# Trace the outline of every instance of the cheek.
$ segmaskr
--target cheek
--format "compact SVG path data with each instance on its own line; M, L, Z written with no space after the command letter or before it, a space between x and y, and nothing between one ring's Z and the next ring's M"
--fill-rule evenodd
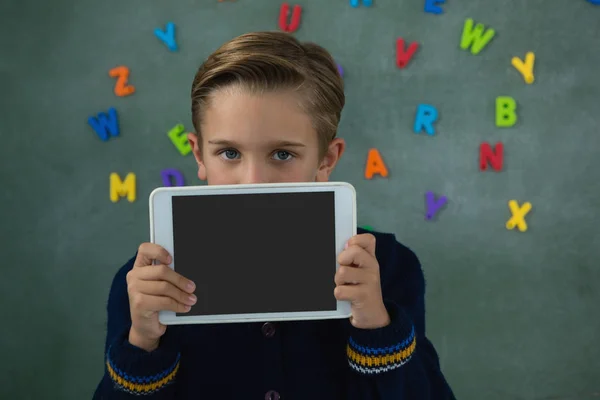
M212 185L221 185L232 184L236 183L235 180L235 174L234 170L225 168L221 161L215 158L211 156L206 158L204 163L206 170L207 184Z
M289 168L281 170L281 176L279 180L283 182L310 182L315 180L316 174L318 169L316 164L303 162L299 162Z

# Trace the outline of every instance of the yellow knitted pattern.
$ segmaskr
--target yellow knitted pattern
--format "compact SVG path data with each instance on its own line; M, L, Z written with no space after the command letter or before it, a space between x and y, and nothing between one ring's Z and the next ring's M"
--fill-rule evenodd
M107 361L106 363L107 369L113 381L124 388L132 392L139 394L147 394L155 391L161 388L166 385L173 380L178 371L179 367L179 363L178 362L173 371L168 375L161 379L155 382L146 384L140 384L131 382L126 380L117 374L113 369Z
M368 356L363 355L357 352L348 344L347 347L347 357L353 362L363 367L377 367L401 363L407 360L413 353L416 347L416 336L407 348L394 353L384 355Z

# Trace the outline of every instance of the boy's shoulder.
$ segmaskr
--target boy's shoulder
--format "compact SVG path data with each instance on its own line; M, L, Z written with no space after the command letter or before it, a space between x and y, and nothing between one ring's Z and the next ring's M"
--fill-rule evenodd
M419 260L415 253L407 246L398 241L394 233L387 233L357 228L357 234L369 233L375 236L376 242L376 257L379 264L381 284L385 296L386 292L395 296L401 296L404 301L411 301L416 297L424 295L425 289L425 280L423 271Z
M376 237L376 256L379 262L387 263L391 261L397 261L415 263L419 263L417 256L410 248L398 241L394 233L388 233L371 230L367 230L359 227L357 230L357 234L369 233Z

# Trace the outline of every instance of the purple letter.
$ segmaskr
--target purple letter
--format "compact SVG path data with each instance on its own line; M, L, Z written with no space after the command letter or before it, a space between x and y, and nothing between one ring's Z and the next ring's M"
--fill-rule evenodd
M165 187L171 187L173 186L171 181L171 177L175 179L175 186L179 187L180 186L185 186L184 182L184 178L182 174L179 170L170 168L172 169L166 169L161 172L163 183Z
M426 204L427 208L426 219L431 220L435 215L440 208L447 203L447 199L445 196L441 196L436 202L434 192L426 192Z

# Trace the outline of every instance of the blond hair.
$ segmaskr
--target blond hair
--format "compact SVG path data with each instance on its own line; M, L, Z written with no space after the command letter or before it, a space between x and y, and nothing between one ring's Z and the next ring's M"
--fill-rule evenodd
M304 112L311 117L315 129L318 134L320 157L324 155L330 142L335 138L345 100L343 82L333 59L329 52L319 45L309 42L301 43L289 33L279 32L254 32L239 36L227 42L214 52L199 68L194 79L191 92L193 124L197 134L201 135L201 125L204 113L210 103L211 94L222 88L235 85L255 93L270 91L291 90L300 94L300 104Z

